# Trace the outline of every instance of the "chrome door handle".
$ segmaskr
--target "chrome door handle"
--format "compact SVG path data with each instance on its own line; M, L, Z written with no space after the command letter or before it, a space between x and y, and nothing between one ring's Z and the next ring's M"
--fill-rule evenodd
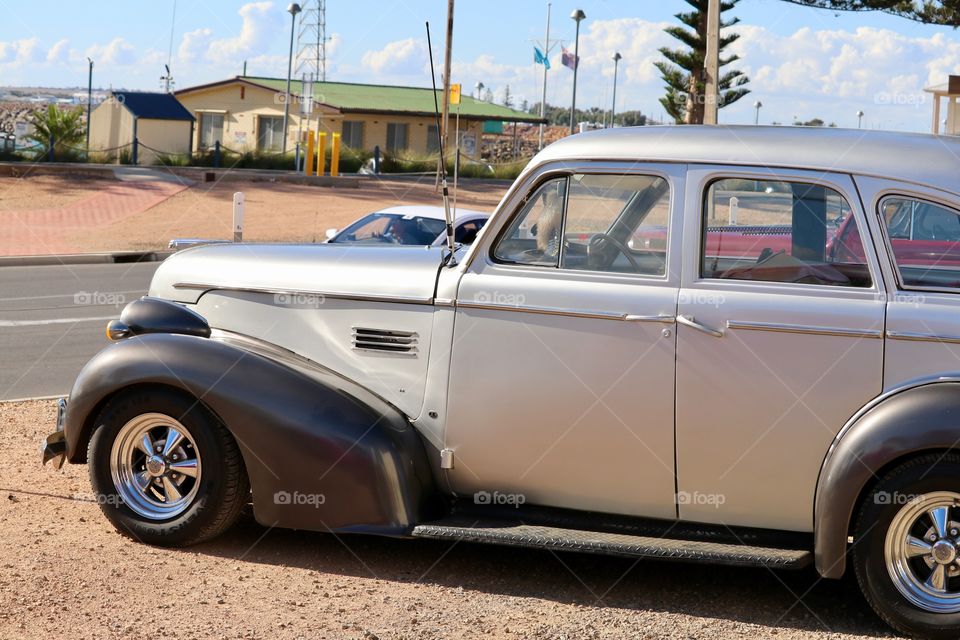
M679 314L676 318L677 323L689 327L718 338L724 335L722 331L713 329L697 322L696 322L694 317L687 317Z

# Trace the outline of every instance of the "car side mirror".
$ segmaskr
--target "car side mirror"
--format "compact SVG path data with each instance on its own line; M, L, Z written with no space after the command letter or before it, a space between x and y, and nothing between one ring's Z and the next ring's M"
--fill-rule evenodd
M326 230L325 235L327 239L328 240L332 240L338 233L338 229L334 228L330 228Z

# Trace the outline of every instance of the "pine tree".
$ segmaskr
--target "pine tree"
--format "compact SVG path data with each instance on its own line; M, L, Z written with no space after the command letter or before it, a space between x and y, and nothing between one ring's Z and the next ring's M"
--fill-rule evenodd
M506 85L504 90L503 101L504 106L512 108L514 103L513 96L510 89L509 85Z
M664 31L686 45L683 49L660 48L660 52L668 60L655 63L666 85L666 94L660 101L668 115L678 123L699 124L703 122L705 85L703 78L705 65L708 0L685 0L694 10L689 12L676 14L676 18L687 27L669 27ZM732 104L750 92L745 86L750 79L740 71L732 70L725 73L720 72L718 81L719 108ZM739 59L735 54L724 59L722 51L740 37L737 33L721 33L719 45L721 56L719 61L721 69ZM720 4L721 15L735 6L740 0L727 0ZM721 29L732 27L740 21L737 17L725 22L721 17Z

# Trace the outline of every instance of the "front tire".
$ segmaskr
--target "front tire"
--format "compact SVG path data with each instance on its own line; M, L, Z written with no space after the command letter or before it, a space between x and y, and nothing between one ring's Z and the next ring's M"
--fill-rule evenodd
M226 427L195 399L169 389L138 389L123 393L109 401L99 415L88 447L88 463L92 486L102 511L121 533L144 543L165 546L185 546L211 539L233 525L249 498L249 484L239 448Z
M960 454L931 454L911 460L892 470L877 482L862 504L855 528L855 543L852 552L858 582L869 603L888 624L911 637L950 640L960 637Z

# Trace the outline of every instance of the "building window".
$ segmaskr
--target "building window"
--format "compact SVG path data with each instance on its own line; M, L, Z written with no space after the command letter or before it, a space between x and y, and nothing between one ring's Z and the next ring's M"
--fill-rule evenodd
M207 149L213 147L217 141L223 143L223 133L224 117L222 114L200 113L200 128L199 149Z
M388 151L394 152L406 150L408 146L408 125L400 123L387 123L387 136L386 147Z
M438 153L440 149L438 129L436 125L428 125L427 132L427 145L426 150L428 154Z
M359 121L343 121L341 142L347 147L355 149L363 149L363 122Z
M258 118L257 147L259 151L281 151L283 143L283 118L279 116L262 116Z

